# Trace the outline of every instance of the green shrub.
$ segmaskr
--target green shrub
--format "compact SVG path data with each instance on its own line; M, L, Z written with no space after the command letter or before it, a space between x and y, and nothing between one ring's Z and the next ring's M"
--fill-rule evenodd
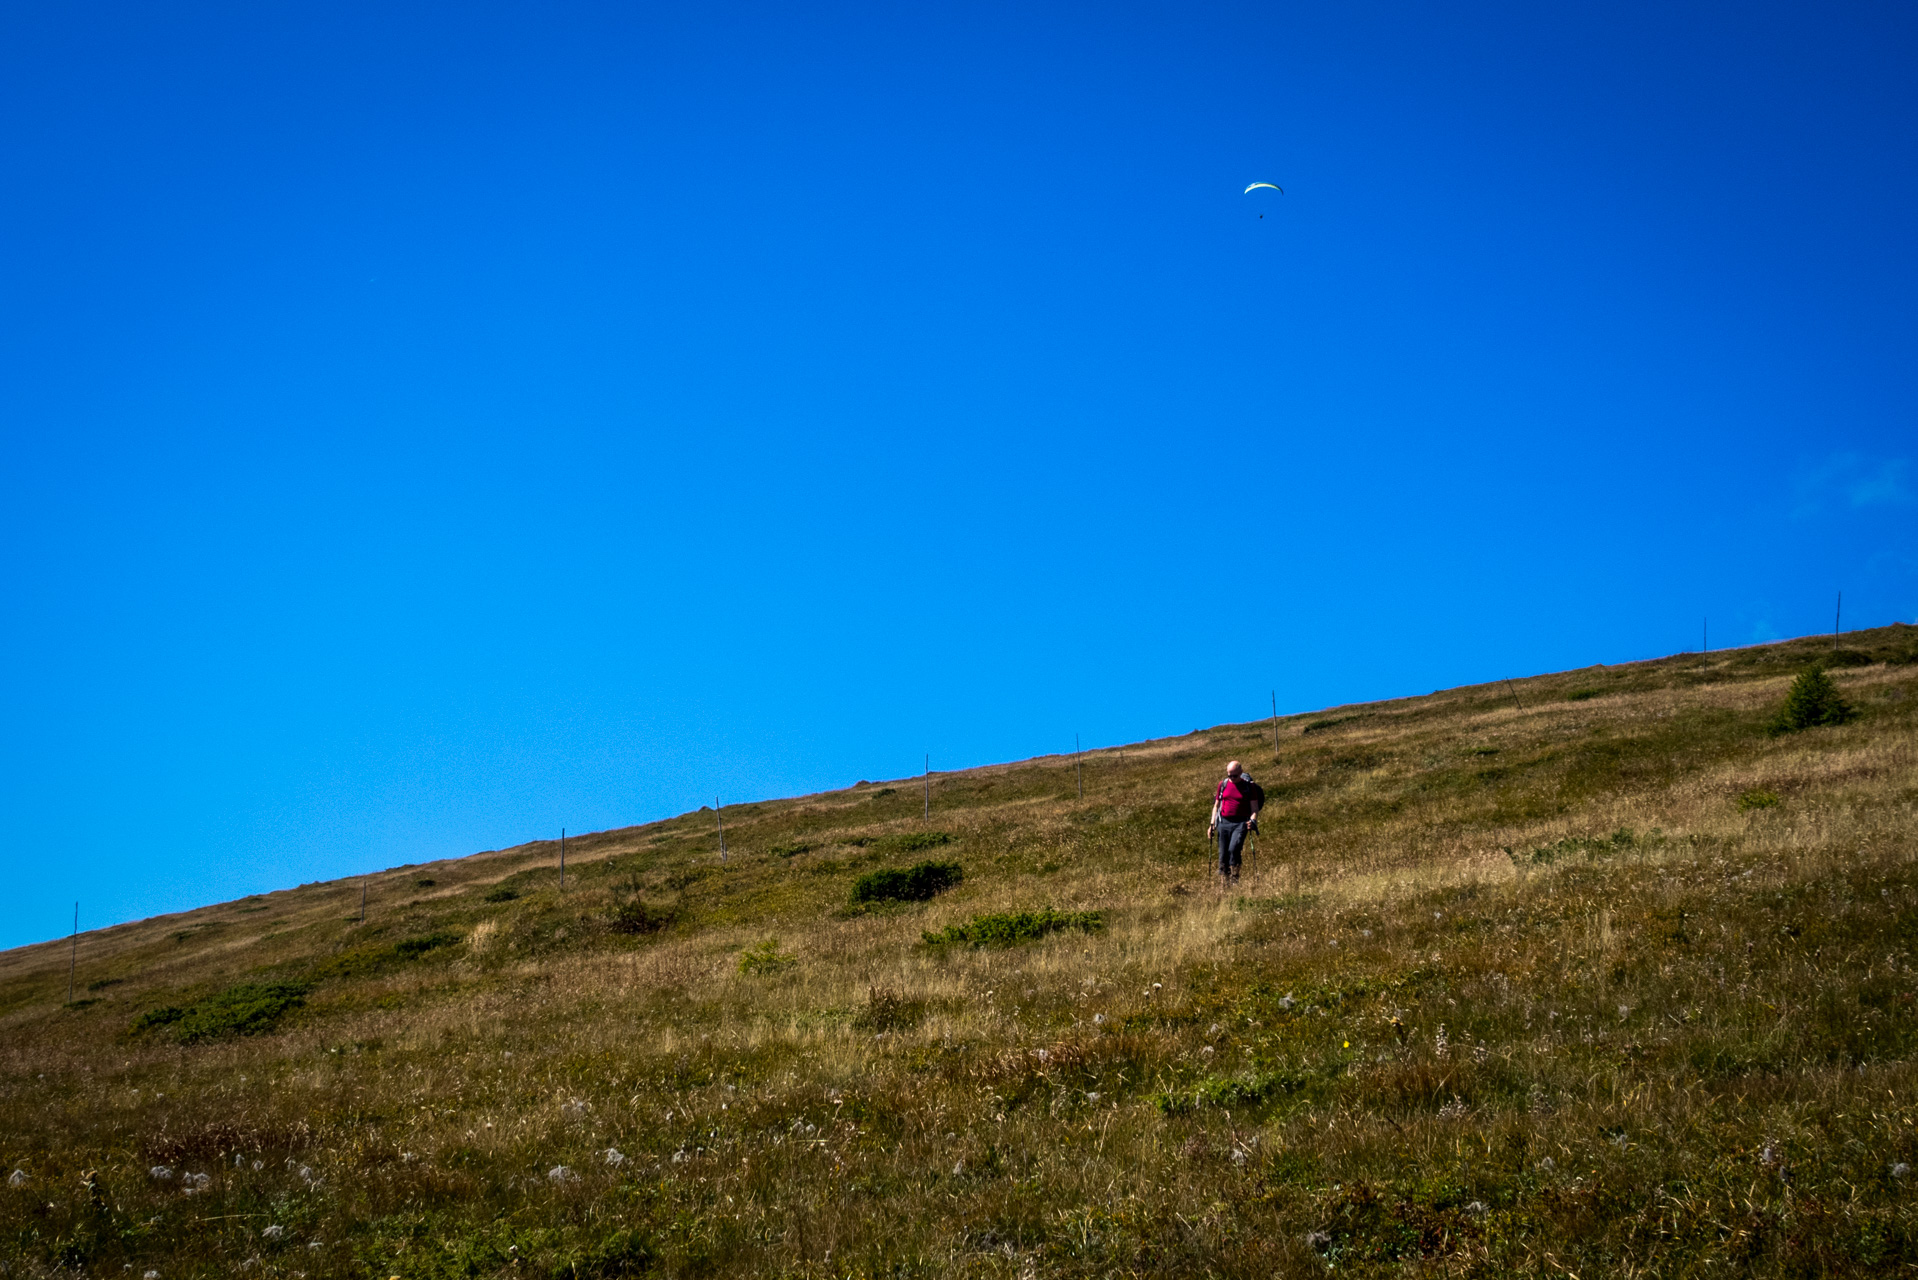
M1103 928L1102 913L1097 911L1067 912L1047 908L1037 911L1005 912L976 916L966 923L950 925L940 932L925 931L922 939L928 946L962 942L975 946L1008 945L1035 940L1056 932L1071 929L1092 932Z
M928 861L920 863L908 869L887 869L871 872L859 878L853 886L852 896L853 902L864 903L887 901L925 901L962 881L963 873L960 863Z
M1607 691L1600 688L1581 688L1566 695L1565 701L1574 702L1589 700L1603 695Z
M808 843L796 841L772 845L767 852L772 856L784 858L790 858L809 851L814 847Z
M766 975L780 972L796 964L797 956L779 951L779 940L774 936L742 952L739 962L739 972L748 975Z
M1751 789L1742 793L1737 802L1737 808L1742 812L1775 807L1780 804L1780 798L1775 792L1759 789Z
M1818 726L1841 724L1853 718L1854 712L1840 694L1821 663L1802 673L1794 680L1783 703L1773 717L1768 727L1770 732L1776 735Z
M520 896L517 890L504 885L498 885L484 895L483 901L490 903L501 903L515 900Z
M148 1011L133 1023L135 1033L168 1027L174 1039L184 1044L232 1036L261 1034L272 1030L288 1011L303 1005L310 988L307 983L279 983L238 984L186 1008L169 1006Z

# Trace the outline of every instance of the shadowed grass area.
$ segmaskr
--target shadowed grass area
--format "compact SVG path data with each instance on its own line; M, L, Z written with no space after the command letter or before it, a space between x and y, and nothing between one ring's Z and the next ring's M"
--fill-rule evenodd
M1084 754L1084 800L1069 756L932 777L901 780L725 809L726 861L711 810L568 841L565 889L548 842L368 876L366 923L357 923L359 881L316 884L81 936L73 1005L64 943L0 954L0 1183L0 1259L9 1275L315 1276L973 1276L1838 1275L1918 1266L1914 1054L1918 1054L1918 629L1893 628L1807 641L1558 674L1281 719L1239 726ZM1268 790L1258 857L1234 893L1215 884L1204 826L1214 782L1237 756ZM860 879L947 845L963 853L965 876L926 899L853 910ZM1774 736L1768 728L1814 663L1850 715Z

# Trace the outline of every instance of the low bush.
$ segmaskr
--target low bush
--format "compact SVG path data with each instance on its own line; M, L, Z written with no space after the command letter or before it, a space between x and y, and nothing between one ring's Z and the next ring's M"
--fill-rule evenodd
M504 885L498 885L483 896L483 901L490 903L501 903L516 900L520 895L517 890Z
M457 931L443 930L421 936L402 940L394 945L393 950L400 958L409 959L415 958L430 951L459 944L464 938Z
M871 987L869 991L867 1005L853 1019L854 1028L876 1032L887 1032L910 1028L922 1020L925 1010L924 1002L903 998L890 988Z
M808 852L814 847L810 844L803 842L788 842L771 846L768 851L769 855L784 858L790 858Z
M285 983L238 984L185 1008L171 1006L150 1010L137 1019L132 1029L136 1033L167 1028L174 1039L183 1044L230 1037L261 1034L273 1030L286 1013L302 1005L311 988L306 983Z
M1035 940L1066 929L1093 932L1103 928L1102 913L1097 911L1069 912L1047 908L1036 911L1004 912L976 916L966 923L949 925L943 931L923 933L923 941L928 945L963 943L975 946L1004 946Z
M1854 712L1839 692L1821 663L1802 673L1794 680L1783 702L1767 726L1773 736L1814 727L1841 724L1853 718Z
M642 935L659 931L671 924L676 914L672 909L650 905L637 897L615 905L609 916L609 925L615 933L630 935Z
M1578 702L1592 699L1603 695L1608 691L1600 688L1581 688L1566 695L1565 700L1569 702Z
M894 853L913 853L943 846L954 842L955 838L952 834L942 831L923 831L902 833L884 837L872 842L877 848Z
M1759 789L1751 789L1742 793L1737 802L1737 808L1742 812L1777 807L1780 803L1780 798L1775 792Z
M771 937L742 952L738 967L740 973L748 975L766 975L780 972L797 963L797 956L779 951L779 938Z
M908 869L887 869L871 872L859 878L852 887L853 902L868 903L887 901L925 901L962 881L963 873L960 863L928 861L920 863Z

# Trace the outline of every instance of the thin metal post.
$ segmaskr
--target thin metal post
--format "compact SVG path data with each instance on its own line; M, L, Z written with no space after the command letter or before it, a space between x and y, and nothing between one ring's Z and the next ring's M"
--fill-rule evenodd
M565 885L566 829L562 828L559 857L559 883L563 892Z
M1702 621L1702 630L1701 653L1709 653L1709 630L1708 623L1709 621L1708 616Z
M363 924L365 920L367 887L365 878L362 876L362 890L359 913L359 922Z
M1510 692L1519 711L1523 710L1522 704L1509 678L1504 680Z
M715 816L718 829L719 849L723 861L727 861L727 850L724 838L723 825L723 820L720 815L720 802L719 797L715 796Z
M70 961L68 1003L72 1004L74 997L75 970L77 963L77 943L78 901L76 900L74 911L74 921L70 949Z
M1837 652L1839 645L1840 620L1842 615L1842 591L1839 591L1837 597L1837 605L1835 609L1833 651Z
M1084 795L1083 782L1083 771L1082 754L1080 748L1080 735L1075 732L1075 766L1077 771L1079 800L1083 800Z
M1274 689L1271 693L1272 717L1272 724L1274 736L1275 763L1280 755L1280 742L1276 711L1276 692Z
M930 802L930 775L929 752L925 758L924 793L924 806L922 820L929 822Z

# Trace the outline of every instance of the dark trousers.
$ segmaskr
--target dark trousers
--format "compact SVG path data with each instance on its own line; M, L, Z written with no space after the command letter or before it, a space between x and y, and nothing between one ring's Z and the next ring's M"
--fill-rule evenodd
M1249 821L1232 822L1222 819L1217 824L1217 834L1219 854L1219 870L1222 876L1237 877L1240 871L1242 851L1249 828Z

